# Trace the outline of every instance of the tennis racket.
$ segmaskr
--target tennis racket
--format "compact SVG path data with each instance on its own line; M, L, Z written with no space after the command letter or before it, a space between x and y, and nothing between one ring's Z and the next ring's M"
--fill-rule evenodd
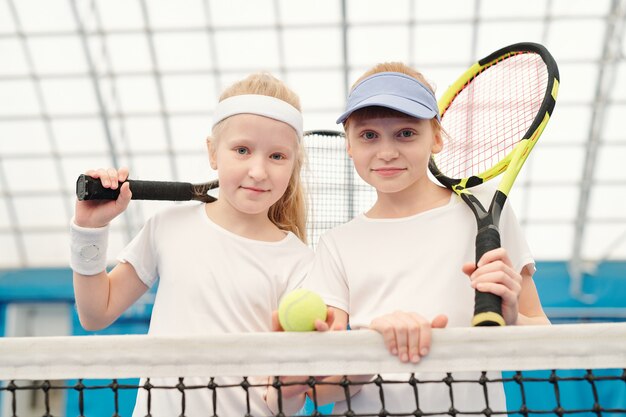
M429 165L431 173L445 186L454 192L464 200L475 215L478 228L476 239L476 263L486 252L500 247L499 218L512 186L520 170L551 117L559 85L559 76L556 62L544 46L533 43L518 43L498 50L474 64L447 90L438 102L443 129L449 137L442 151L431 158ZM476 291L474 316L472 322L473 326L500 326L506 324L502 314L502 299L494 294ZM501 179L487 211L469 189L501 174Z
M194 184L186 182L177 182L134 180L128 179L133 200L155 200L184 201L195 200L205 202L214 202L216 198L206 193L211 190L218 188L219 184L218 180L202 183ZM116 200L119 195L119 186L116 190L103 187L100 180L81 173L76 182L76 195L79 201L94 200ZM343 133L329 130L304 131L304 143L309 155L316 155L325 159L327 158L326 152L332 151L332 147L334 143L334 138L342 137ZM120 182L120 187L125 182ZM326 148L331 146L330 150Z
M205 183L195 184L184 182L175 182L131 180L124 181L128 182L132 193L132 199L137 200L159 200L182 201L196 200L206 202L210 202L215 201L215 198L207 194L208 191L217 188L219 185L217 180ZM114 200L118 198L119 194L119 189L124 182L120 182L118 189L112 189L103 187L99 178L94 178L85 174L81 174L78 178L76 184L76 193L78 200L82 201L91 200Z

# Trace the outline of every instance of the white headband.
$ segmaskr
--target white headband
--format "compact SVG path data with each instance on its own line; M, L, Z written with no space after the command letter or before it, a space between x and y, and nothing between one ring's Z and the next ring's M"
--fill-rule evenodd
M225 119L231 116L239 114L254 114L274 119L286 123L295 129L300 139L303 134L303 120L301 112L291 105L284 101L270 96L248 94L250 95L238 95L227 98L219 102L216 107L213 114L213 126Z

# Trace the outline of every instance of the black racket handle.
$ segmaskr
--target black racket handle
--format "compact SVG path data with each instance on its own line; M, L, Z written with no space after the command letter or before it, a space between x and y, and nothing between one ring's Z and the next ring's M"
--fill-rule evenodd
M505 321L502 314L502 300L500 296L490 293L475 290L475 302L474 315L472 322L472 326L505 326ZM477 234L476 239L476 264L485 253L491 250L501 247L500 235L498 229L494 226L488 226L480 229Z
M179 201L187 201L193 199L193 187L192 183L178 182L152 181L132 180L126 180L130 185L133 200L156 200ZM119 195L119 186L116 190L103 187L100 180L84 174L82 174L77 178L76 189L77 198L81 201L90 200L115 200ZM120 187L125 182L120 182Z

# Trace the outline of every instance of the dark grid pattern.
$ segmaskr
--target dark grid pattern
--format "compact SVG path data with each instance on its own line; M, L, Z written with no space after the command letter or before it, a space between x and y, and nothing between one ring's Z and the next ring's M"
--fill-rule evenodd
M618 397L626 388L626 369L596 371L590 370L562 371L505 372L495 377L485 372L477 373L476 378L456 377L454 373L444 373L441 377L433 375L424 377L413 373L403 378L376 375L366 382L354 382L346 375L337 382L324 382L314 377L304 378L296 382L283 383L277 376L263 380L243 377L237 382L220 382L219 378L207 378L204 383L186 382L185 378L178 378L177 383L167 384L160 380L154 381L147 379L141 383L131 383L119 380L59 381L9 381L0 388L0 393L8 404L12 416L26 415L30 411L21 409L20 395L39 398L30 402L30 407L39 400L44 417L50 417L59 412L60 403L67 401L73 404L66 409L75 409L79 416L89 415L89 393L96 391L109 394L110 402L107 407L114 417L120 416L120 394L125 391L134 393L138 390L146 390L146 409L149 415L160 413L152 405L153 397L176 391L179 403L178 416L188 416L187 396L194 392L205 397L210 406L205 415L217 417L221 395L239 395L242 400L241 408L242 416L251 416L250 395L261 395L266 389L277 390L276 416L285 416L283 408L282 389L304 384L309 386L311 394L310 414L320 415L316 391L322 387L336 386L346 397L346 413L337 413L326 408L324 415L364 417L368 416L430 416L439 415L462 416L496 416L501 415L524 416L546 415L559 416L569 415L580 416L616 416L625 414L624 399ZM350 389L359 386L363 387L368 385L375 386L380 400L372 410L355 410L351 404ZM490 402L490 386L503 385L509 398L506 409L493 408ZM468 389L471 384L481 393L470 408L455 399L455 391ZM447 404L433 409L432 398L424 394L425 390L435 387L447 397ZM385 396L389 389L405 389L403 408L389 403Z

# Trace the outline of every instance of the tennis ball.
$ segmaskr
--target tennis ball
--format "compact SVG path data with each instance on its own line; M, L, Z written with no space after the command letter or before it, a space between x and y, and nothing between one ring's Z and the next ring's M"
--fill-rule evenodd
M326 305L320 296L314 292L304 289L297 289L287 294L280 303L278 311L280 324L285 331L297 331L301 332L316 330L314 325L316 318L325 321L327 316L327 309Z

